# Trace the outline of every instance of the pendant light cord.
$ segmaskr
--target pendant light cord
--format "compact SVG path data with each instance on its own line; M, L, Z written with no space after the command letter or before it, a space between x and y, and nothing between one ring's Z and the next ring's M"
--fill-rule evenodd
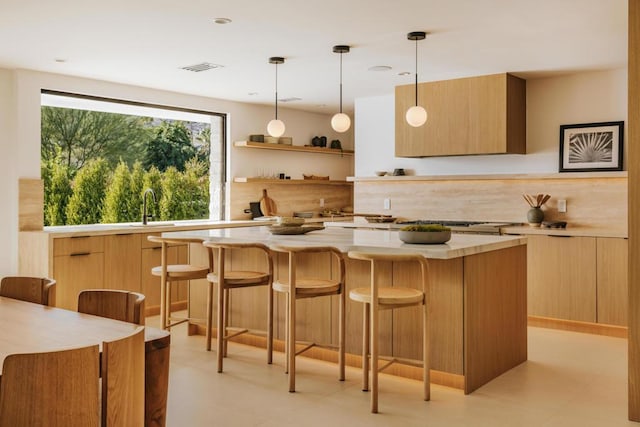
M342 101L343 93L342 74L342 60L343 54L341 51L340 56L340 108L339 112L342 113L343 111Z
M276 63L275 66L275 118L277 121L278 117L278 63Z
M415 105L418 106L418 40L416 37L415 44Z

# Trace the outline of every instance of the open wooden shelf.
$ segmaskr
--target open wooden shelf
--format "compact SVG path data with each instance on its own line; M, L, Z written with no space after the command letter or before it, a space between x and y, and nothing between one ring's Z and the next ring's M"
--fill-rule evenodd
M354 150L347 150L308 146L291 145L267 143L263 143L246 141L236 141L234 144L235 147L249 148L273 150L301 152L345 156L354 156Z
M319 185L350 185L354 184L345 180L325 180L303 179L272 179L268 178L248 177L235 177L234 180L235 183L258 183L281 184L287 185L291 184L302 185L300 184Z

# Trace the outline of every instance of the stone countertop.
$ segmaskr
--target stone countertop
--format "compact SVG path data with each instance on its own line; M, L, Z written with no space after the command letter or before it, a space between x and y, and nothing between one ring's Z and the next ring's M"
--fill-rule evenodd
M186 220L182 221L163 221L151 222L144 226L140 222L134 223L100 224L77 225L67 226L54 226L46 227L41 231L35 231L38 233L46 233L54 238L125 234L161 232L225 228L242 227L271 224L275 221L235 220L221 221L207 220Z
M426 258L443 259L448 259L471 255L526 244L526 237L520 236L499 236L468 234L453 234L451 239L448 243L431 245L408 244L404 243L399 239L397 230L389 230L356 229L333 227L315 231L300 235L277 235L271 234L267 226L253 227L163 232L162 236L177 238L195 238L207 241L261 242L270 247L281 245L333 246L345 253L351 250L358 250L377 251L390 253L415 252L423 254Z
M502 234L515 235L539 235L560 236L591 237L625 238L628 238L628 234L625 226L625 229L610 227L599 227L573 226L569 223L565 229L556 229L552 228L524 226L510 227L505 227L501 228Z

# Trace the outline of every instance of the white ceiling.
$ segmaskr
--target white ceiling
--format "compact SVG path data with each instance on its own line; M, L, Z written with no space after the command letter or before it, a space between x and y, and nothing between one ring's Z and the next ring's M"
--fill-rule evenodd
M338 109L339 57L331 48L337 44L351 45L351 52L343 55L344 109L351 112L354 98L392 93L395 85L413 83L414 74L401 76L399 72L415 70L415 44L405 39L409 31L428 31L427 39L419 43L419 81L429 81L509 71L526 79L579 71L625 67L627 62L627 0L316 0L233 0L0 0L0 68L20 68L71 75L244 102L271 104L274 98L275 66L267 63L270 56L284 56L287 62L279 67L279 98L298 97L302 100L280 106L330 113ZM224 68L195 73L179 68L204 62L222 64ZM216 17L229 17L233 22L222 26L211 22ZM371 66L390 65L392 71L367 71Z

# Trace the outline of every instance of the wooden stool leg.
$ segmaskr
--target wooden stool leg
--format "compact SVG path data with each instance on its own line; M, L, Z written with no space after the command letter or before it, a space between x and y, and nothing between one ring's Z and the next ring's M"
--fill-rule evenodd
M229 324L230 300L230 290L226 288L224 290L224 317L223 336L225 337L223 341L223 357L227 357L227 350L228 344L227 333L227 329Z
M363 391L369 391L369 349L370 327L369 325L370 305L365 303L363 306L363 339L362 354L363 376Z
M288 326L289 330L288 335L288 353L289 385L289 392L295 392L295 358L296 354L295 339L295 318L296 314L295 307L296 300L295 295L290 295L289 314L289 319Z
M370 331L371 335L370 339L371 347L371 372L372 376L371 381L371 413L378 413L378 338L378 311L375 302L371 304L371 326Z
M274 296L272 287L269 284L268 295L268 304L267 311L268 309L267 330L267 360L268 364L272 364L273 358L273 326L274 322L273 317L273 300Z
M224 293L222 279L219 278L218 285L218 296L217 329L217 372L221 373L223 369L223 354L224 328Z
M160 291L160 314L161 328L166 330L168 326L166 321L167 317L167 302L166 297L167 275L167 248L166 243L162 243L161 250L161 264Z
M168 329L172 326L171 323L171 281L167 279L166 283L166 287L165 285L166 292L165 301L166 301L165 308L165 319L166 329Z
M344 382L345 378L345 333L346 335L345 327L346 329L345 321L346 299L346 292L343 288L343 290L339 297L340 298L339 311L339 360L338 358L339 366L339 380Z
M425 302L423 306L423 372L424 394L424 400L426 401L430 400L430 326L428 322L429 304L428 299L428 295L425 295Z
M288 292L285 296L285 353L285 374L288 374L289 370L289 357L288 359L289 351L289 296Z
M206 327L206 350L210 352L211 348L212 331L213 315L213 282L208 282L207 299L207 317L206 322L207 320Z

